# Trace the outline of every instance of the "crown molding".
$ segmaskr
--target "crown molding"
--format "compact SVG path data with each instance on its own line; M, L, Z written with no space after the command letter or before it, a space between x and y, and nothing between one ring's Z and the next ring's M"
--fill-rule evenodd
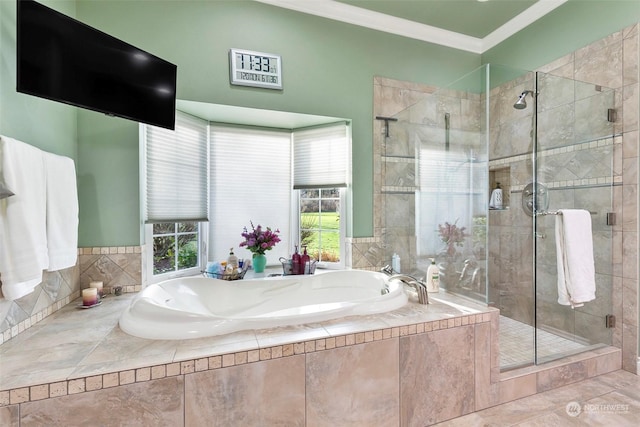
M500 43L545 15L568 1L569 0L540 0L524 11L482 39L388 15L331 0L255 0L267 4L372 29L440 45L474 53L481 54Z
M539 0L530 7L504 24L482 39L482 53L494 47L531 24L557 8L569 0Z

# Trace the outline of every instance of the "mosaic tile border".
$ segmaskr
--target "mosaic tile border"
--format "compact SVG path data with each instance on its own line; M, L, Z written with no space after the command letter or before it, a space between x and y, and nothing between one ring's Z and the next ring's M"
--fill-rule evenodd
M134 254L132 253L141 254L142 252L142 246L118 246L116 247L87 247L79 248L79 255L98 255L121 254Z
M622 135L614 135L616 136L587 141L583 141L563 146L540 150L538 154L540 157L553 156L560 154L578 151L587 150L622 144ZM489 161L489 167L508 165L515 162L528 160L532 159L532 153L526 153L518 155L500 158Z
M17 336L56 312L82 296L80 291L75 296L73 295L68 296L63 299L58 301L42 310L32 315L27 319L0 333L0 345ZM123 293L128 293L139 292L141 287L140 285L123 287ZM109 293L114 293L110 291Z
M64 307L77 298L82 294L78 293L75 297L68 296L61 300L57 301L53 304L32 315L28 318L22 321L0 334L0 345L19 335Z
M541 150L538 155L540 157L554 156L561 154L618 145L622 143L622 136L618 135L614 136L590 141L585 141L565 146ZM614 176L606 176L583 179L568 180L547 182L544 184L549 188L586 187L606 185L614 185L622 184L624 178L620 175ZM529 153L489 161L489 166L490 170L499 168L502 166L507 166L520 161L530 161L533 155ZM525 185L513 185L510 192L520 192L524 190Z
M81 290L75 295L70 295L33 314L28 318L0 333L0 345L17 336L72 302L81 297ZM78 248L77 253L79 257L83 255L102 255L125 254L142 254L143 250L142 246L118 246L116 247L88 247ZM141 284L131 285L122 286L122 293L128 293L139 292L142 288ZM114 289L106 286L105 293L114 293ZM78 258L78 266L81 260Z
M415 192L420 190L421 189L416 186L383 186L381 189L382 193L405 193L414 194Z
M492 316L498 316L498 311L466 315L453 318L443 319L387 328L304 341L212 356L102 374L7 390L0 391L0 407L70 395L169 377L210 370L219 369L285 357L316 352L413 335L476 324L490 323Z

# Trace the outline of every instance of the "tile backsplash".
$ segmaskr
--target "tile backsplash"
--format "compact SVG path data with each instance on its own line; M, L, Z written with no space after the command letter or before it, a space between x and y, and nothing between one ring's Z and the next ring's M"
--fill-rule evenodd
M80 282L83 287L87 287L91 281L103 281L105 293L113 293L116 287L121 287L123 292L136 292L140 290L143 282L142 277L142 262L143 246L123 246L121 247L104 247L82 248L80 250L79 262L80 266Z
M120 247L91 247L78 249L78 261L74 267L54 272L44 272L42 283L38 285L32 293L14 301L0 299L0 344L14 337L28 329L80 296L80 290L87 287L91 281L103 281L105 293L113 293L116 287L121 287L123 292L136 292L140 290L143 282L142 265L143 246L122 246Z

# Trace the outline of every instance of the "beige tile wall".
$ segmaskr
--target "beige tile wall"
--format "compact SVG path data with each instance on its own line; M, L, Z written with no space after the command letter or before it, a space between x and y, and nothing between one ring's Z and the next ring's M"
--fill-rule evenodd
M103 281L105 293L113 293L116 287L121 287L123 292L136 292L141 289L143 282L143 274L142 267L144 246L125 246L123 247L101 247L81 248L79 259L81 288L86 288L91 281Z
M105 293L113 293L116 287L121 287L123 292L136 292L141 289L143 281L142 261L143 247L137 246L128 246L124 247L102 247L78 248L78 260L75 267L53 272L44 271L43 282L35 288L34 292L15 301L7 301L0 298L0 345L4 342L27 330L66 305L72 302L81 295L80 290L88 287L91 281L103 281Z
M44 271L43 276L43 282L36 287L33 292L15 301L0 299L0 344L22 333L38 323L75 299L80 295L79 263L75 267L52 272Z
M216 425L359 426L363 425L392 426L428 425L621 368L620 349L606 348L547 365L544 369L514 372L507 376L500 375L497 357L498 311L489 312L344 335L116 372L0 392L0 423L9 426L127 425L188 426Z
M615 131L622 134L621 152L614 157L614 172L621 177L622 185L613 191L613 206L618 218L617 224L613 227L614 237L612 280L611 288L613 313L619 320L613 333L613 345L622 349L623 357L622 365L625 370L636 373L638 356L638 200L638 128L640 99L638 89L639 75L639 43L638 25L636 24L595 42L544 67L540 71L560 76L565 76L594 84L613 88L617 90L616 107L623 117L618 116Z
M616 90L615 106L619 114L614 130L621 138L600 141L601 147L586 147L599 159L598 150L607 150L612 146L613 178L613 212L617 213L618 223L612 230L613 249L608 256L611 261L599 278L611 296L597 301L611 308L618 321L611 337L604 335L593 339L609 342L624 351L624 369L635 372L637 368L638 344L638 120L639 113L638 66L639 45L637 25L633 25L540 68L547 75L544 82L551 89L560 82L554 76L579 80L592 85L576 85L577 90L599 85ZM396 196L393 203L386 203L387 192L401 192L407 188L392 185L401 174L394 168L388 169L385 156L390 146L402 148L398 141L406 136L396 122L390 122L390 138L383 136L384 122L374 120L374 237L352 239L353 267L376 270L389 263L392 252L398 251L401 257L403 271L415 269L414 243L396 230L387 230L389 204L405 212L412 212L413 201ZM489 250L495 255L515 252L504 248L516 245L515 255L508 259L489 259L490 279L497 285L489 299L513 318L529 322L533 319L531 281L532 235L522 226L530 226L530 218L502 211L490 216L489 224L499 230L502 225L504 233L489 243ZM527 155L531 118L512 108L515 93L526 88L533 78L532 72L518 80L494 89L490 107L496 124L506 129L490 132L495 138L490 145L490 159L499 159L489 165L497 169L510 168L509 183L512 191L520 191L531 177L531 157ZM406 109L429 97L437 88L376 77L374 81L374 115L391 117L405 114ZM552 105L543 105L542 122L563 130L557 135L542 135L547 141L560 141L579 132L582 126L594 131L595 121L578 119L578 130L567 134L565 111L560 111ZM576 335L584 334L596 317L600 319L606 311L606 306L596 313L580 309L576 314ZM548 303L548 318L552 327L561 327L567 313L557 314L557 304ZM565 186L582 185L584 176L569 180L555 177L551 183ZM566 149L547 147L546 155L567 157ZM510 194L507 200L518 210L519 195ZM423 117L429 117L434 112L425 110L427 103L423 103ZM412 216L406 214L406 228L411 229ZM601 183L598 177L586 177L595 184ZM573 153L577 161L585 153ZM552 156L546 162L553 165Z
M237 425L240 419L243 425L260 425L266 419L269 425L361 425L361 420L371 420L373 426L378 421L384 421L384 425L398 425L399 414L398 387L404 387L405 393L414 394L421 385L413 379L414 364L399 352L402 340L408 337L425 337L435 332L441 337L431 341L442 342L441 348L456 361L455 340L463 327L468 332L471 325L490 324L498 312L489 312L338 336L153 366L4 391L0 391L0 420L10 420L7 425L34 425L41 420L47 425L77 425L92 424L120 425L128 419L134 424L151 422L155 425L202 425L203 420L218 420L221 425ZM474 377L475 363L457 363L467 377ZM398 382L401 363L407 379L405 386ZM424 361L432 366L436 359ZM454 334L447 339L447 332Z

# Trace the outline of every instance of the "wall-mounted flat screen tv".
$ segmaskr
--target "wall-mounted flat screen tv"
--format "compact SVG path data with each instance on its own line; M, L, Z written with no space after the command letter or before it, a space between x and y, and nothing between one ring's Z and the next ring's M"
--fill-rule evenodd
M177 69L175 65L32 0L17 0L17 91L28 94L140 122L171 129L175 127L175 102Z

